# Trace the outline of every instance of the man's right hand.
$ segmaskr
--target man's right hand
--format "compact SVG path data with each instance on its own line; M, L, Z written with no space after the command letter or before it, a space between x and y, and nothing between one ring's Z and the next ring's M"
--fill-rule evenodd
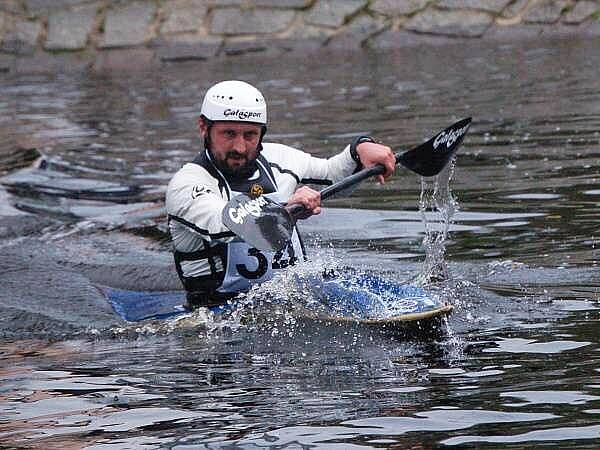
M299 219L305 219L316 214L320 214L321 210L321 196L319 192L308 187L304 186L294 192L294 193L287 202L288 207L294 204L302 204L305 208L305 212L297 217Z

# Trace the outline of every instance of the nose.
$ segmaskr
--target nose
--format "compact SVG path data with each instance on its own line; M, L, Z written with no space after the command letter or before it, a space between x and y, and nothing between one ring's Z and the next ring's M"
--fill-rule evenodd
M237 135L233 142L233 147L238 153L245 154L246 152L246 147L244 138L242 134L238 134L240 135Z

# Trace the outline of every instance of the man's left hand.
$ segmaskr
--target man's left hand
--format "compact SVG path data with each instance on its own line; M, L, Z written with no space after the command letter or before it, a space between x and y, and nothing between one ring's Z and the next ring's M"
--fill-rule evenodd
M305 219L313 215L321 213L321 196L319 192L306 186L302 186L294 192L294 193L287 202L287 206L294 204L302 204L306 208L304 213L297 218L299 219Z
M361 142L356 148L357 153L363 166L367 168L371 167L377 164L381 164L385 167L385 171L382 175L378 175L377 178L380 184L384 184L386 179L392 175L395 169L396 162L394 154L390 147L382 144L371 142Z

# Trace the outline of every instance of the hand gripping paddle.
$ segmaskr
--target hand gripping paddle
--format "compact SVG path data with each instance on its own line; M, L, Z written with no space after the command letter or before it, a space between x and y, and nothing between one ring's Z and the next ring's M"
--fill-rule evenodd
M254 197L244 194L240 194L227 203L223 210L222 216L224 224L233 232L249 244L262 251L278 251L285 247L291 237L296 220L306 210L302 204L294 204L289 207L285 207L263 196ZM467 118L457 122L439 133L428 141L412 149L402 153L395 153L396 164L400 164L412 171L422 176L428 177L437 175L450 161L466 134L471 123L471 118ZM384 173L385 169L383 165L377 165L364 169L320 191L322 200L326 199L347 188L358 183L367 178Z

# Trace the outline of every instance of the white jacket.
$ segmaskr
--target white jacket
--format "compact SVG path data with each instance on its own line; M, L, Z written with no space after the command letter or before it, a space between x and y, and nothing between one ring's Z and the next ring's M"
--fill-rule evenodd
M221 218L223 208L236 192L248 192L249 187L258 180L265 188L265 193L274 192L286 200L293 194L299 184L331 184L353 173L358 168L350 154L349 145L340 153L328 159L314 157L307 153L285 145L272 143L263 143L263 149L258 160L260 170L247 180L230 180L214 165L208 152L202 151L193 162L185 164L173 177L168 186L166 196L166 207L169 218L169 228L174 248L176 267L184 285L188 291L212 292L220 287L227 268L227 245L236 237L224 225Z

